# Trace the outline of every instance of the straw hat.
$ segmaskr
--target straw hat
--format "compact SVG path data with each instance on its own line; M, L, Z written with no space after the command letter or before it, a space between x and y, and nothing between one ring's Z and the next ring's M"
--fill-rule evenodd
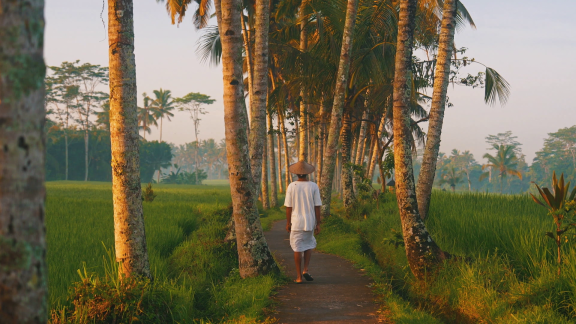
M297 174L310 174L315 171L315 167L312 165L304 161L300 161L298 162L293 164L289 166L288 170L292 173Z

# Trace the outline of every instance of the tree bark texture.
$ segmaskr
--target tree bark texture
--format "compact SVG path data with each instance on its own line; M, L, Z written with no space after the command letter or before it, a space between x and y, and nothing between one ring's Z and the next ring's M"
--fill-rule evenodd
M287 130L285 124L285 113L283 109L279 117L281 125L281 130L283 143L285 166L285 174L284 172L285 178L285 185L284 189L286 193L287 188L291 181L290 174L288 168L290 164L290 159L288 143L287 138Z
M284 193L284 179L282 169L282 157L283 147L282 143L283 143L282 139L281 122L280 120L282 117L279 112L277 116L278 117L277 122L278 129L279 131L277 137L278 143L278 147L277 151L278 153L277 159L278 157L278 179L279 191L280 193Z
M372 158L368 172L368 179L373 179L373 177L376 165L381 163L381 161L378 161L380 157L380 142L384 133L385 129L386 121L386 113L384 112L381 118L376 137L373 144L373 148L374 152L373 153ZM386 184L382 184L383 188Z
M442 252L432 239L419 215L415 189L410 138L410 111L409 107L411 94L410 92L413 38L415 26L416 0L400 0L400 9L398 27L398 36L395 66L393 119L394 141L394 149L397 205L399 209L406 252L409 265L416 278L423 280L426 276L426 269L436 264L440 259Z
M341 175L342 179L342 192L343 196L342 198L345 209L353 206L355 202L355 194L353 184L353 172L351 166L351 152L352 148L351 137L351 125L350 112L345 112L343 118L343 122L340 141L341 143L342 167Z
M261 189L262 205L264 210L270 209L270 205L269 188L268 183L269 179L268 170L268 160L267 156L268 152L267 145L267 141L265 141L263 147L262 169L261 184Z
M327 109L327 101L323 101L320 109L319 116L319 121L318 125L319 131L319 136L317 158L317 177L318 175L317 184L321 184L323 165L324 140L325 134L325 117Z
M273 122L271 114L267 114L268 123L269 127L268 138L268 151L270 171L270 207L274 208L278 207L278 194L277 190L278 186L277 181L276 167L274 138L273 127Z
M44 96L44 87L45 65L43 55L44 27L44 1L40 0L23 1L0 1L0 143L1 147L0 154L0 323L12 324L29 323L47 323L47 294L46 233L44 222L45 212L45 149L44 126L45 119Z
M304 88L300 88L300 95L301 99L300 104L299 147L299 151L298 160L302 161L311 162L308 159L308 120L307 116L308 108L308 99L307 94ZM305 13L305 9L308 3L308 0L303 0L300 5L299 12L301 21L300 22L300 37L299 48L302 53L307 52L308 34L306 27L306 20L304 19Z
M108 14L109 24L108 35L109 39L110 95L110 120L112 183L114 214L114 227L116 260L121 263L119 270L122 275L127 276L136 275L140 276L151 277L147 248L142 205L139 163L139 142L137 108L136 65L135 67L134 39L133 0L108 0Z
M325 148L321 190L321 197L323 204L321 211L322 217L330 216L331 194L332 183L334 175L337 150L341 121L344 108L346 91L350 66L352 48L353 34L357 12L358 0L348 0L345 24L342 45L336 82L335 93L333 105L327 146Z
M437 162L440 146L443 121L444 116L450 69L452 52L453 52L455 27L456 22L457 0L445 0L444 3L436 67L434 78L434 85L431 108L429 115L429 122L426 145L422 161L421 169L418 180L417 191L417 197L419 205L419 213L424 220L427 216L430 203Z
M222 0L221 5L221 33L223 78L226 146L235 228L239 261L239 270L242 278L251 277L277 270L278 268L270 252L263 233L256 204L258 193L252 175L249 154L249 148L246 130L248 126L246 119L241 118L245 111L242 103L244 99L242 68L241 64L242 46L240 17L241 11L241 0Z
M368 124L367 126L368 114L368 110L369 109L365 110L362 116L362 122L361 122L359 138L356 156L356 159L355 164L359 165L363 165L364 159L365 149L364 149L366 141L367 130Z
M270 4L269 0L256 0L256 10L254 34L255 34L254 59L253 91L250 99L251 119L249 145L250 143L250 160L252 172L256 186L256 190L259 190L259 186L262 176L263 153L263 149L266 144L266 112L268 88L268 59L269 55L268 46Z

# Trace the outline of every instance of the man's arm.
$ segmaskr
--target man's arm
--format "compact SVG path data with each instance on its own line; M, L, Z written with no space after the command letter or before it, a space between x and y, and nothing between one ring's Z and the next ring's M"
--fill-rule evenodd
M314 208L315 212L316 222L315 234L319 234L320 233L320 229L321 217L320 219L321 213L321 206L315 206Z
M291 223L292 207L286 207L286 218L287 222L286 227L287 232L290 232L291 230Z

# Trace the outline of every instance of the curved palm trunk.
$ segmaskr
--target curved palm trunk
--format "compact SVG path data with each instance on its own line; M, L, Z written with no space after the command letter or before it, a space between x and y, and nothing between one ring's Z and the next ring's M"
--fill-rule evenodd
M109 38L110 94L110 132L111 140L114 217L115 248L117 261L121 263L120 273L126 276L135 275L151 277L147 251L146 239L143 214L139 166L139 142L137 112L137 96L134 48L133 6L132 0L109 0L108 16L109 22L108 34Z
M426 277L426 269L436 264L441 258L442 252L432 239L420 217L416 197L412 162L409 106L410 102L412 52L417 0L400 0L400 9L398 27L398 39L395 66L393 119L394 139L394 151L396 178L396 193L408 263L415 277L421 280Z
M251 118L249 143L250 151L250 160L252 173L257 192L262 176L263 151L264 145L266 145L266 109L268 89L268 58L269 54L268 47L269 21L270 10L269 8L270 0L256 0L255 33L254 60L253 91L250 100Z
M417 196L420 214L423 219L427 217L431 196L439 150L440 146L441 136L449 77L452 52L454 45L455 20L456 16L457 0L445 0L444 3L436 68L434 79L434 85L431 108L429 115L429 127L427 135L426 147L423 156L421 169L418 180L417 191Z
M282 135L281 118L282 118L280 114L278 112L277 118L278 116L277 124L279 131L278 136L277 134L278 146L278 179L279 191L280 193L284 193L284 189L285 187L283 174L282 169L282 156L283 146Z
M355 196L353 184L353 174L351 166L349 165L351 162L351 127L350 112L345 112L343 118L343 122L340 141L341 141L342 167L341 175L342 179L342 187L343 203L345 208L349 208L353 206L355 202Z
M369 168L368 169L368 179L372 180L374 173L376 164L382 163L379 161L380 155L380 142L383 135L385 129L386 117L386 113L384 112L381 118L379 126L373 145L373 153ZM386 184L382 184L383 189Z
M247 151L248 141L246 131L248 127L247 120L241 116L246 113L243 106L244 94L242 79L241 52L242 42L240 18L241 0L225 0L220 2L221 16L221 32L223 79L226 138L226 145L233 209L236 236L239 261L239 270L241 277L245 278L267 273L278 269L269 249L261 227L256 201L258 195L252 174L249 156Z
M324 155L324 161L321 190L321 197L323 204L321 213L323 218L330 215L331 195L331 191L335 168L338 140L343 110L344 109L346 88L348 80L352 48L353 35L358 5L358 0L348 0L345 24L337 78L330 126L327 144Z
M19 1L0 1L0 119L2 123L0 130L0 142L3 148L0 157L0 238L0 323L47 323L47 294L46 237L44 221L45 205L45 151L44 126L45 120L44 97L44 87L45 65L43 55L44 21L44 0L31 0L24 3Z
M278 207L278 198L277 187L278 189L276 170L276 165L274 145L274 141L273 124L272 115L268 113L268 123L270 131L268 133L268 145L270 172L270 206L274 208Z

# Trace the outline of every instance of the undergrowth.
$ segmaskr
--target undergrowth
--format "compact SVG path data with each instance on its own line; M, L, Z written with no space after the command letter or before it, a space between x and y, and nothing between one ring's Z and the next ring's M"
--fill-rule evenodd
M400 222L395 196L388 193L382 196L379 202L363 201L353 210L346 212L337 204L331 217L325 221L318 248L324 251L342 256L352 261L369 273L376 282L376 289L383 301L383 310L395 323L432 322L463 323L565 323L574 321L576 312L576 252L569 244L565 244L565 262L561 276L557 277L553 243L545 239L544 234L550 227L545 210L541 209L526 196L505 196L490 194L458 194L434 192L429 217L426 224L433 237L443 249L463 258L448 261L443 264L433 280L423 283L416 281L409 269L402 240ZM575 240L572 236L563 238L569 242Z
M47 211L51 300L51 324L68 323L246 323L267 322L265 311L271 304L269 297L277 286L283 282L283 278L276 274L241 280L237 267L238 262L235 242L226 240L231 213L229 188L200 186L155 186L155 193L159 196L151 203L144 203L148 247L153 279L129 278L118 280L116 263L112 253L101 247L113 247L113 237L110 184L67 183L48 183L48 206ZM261 213L263 227L267 230L275 220L285 217L278 208ZM70 271L75 267L82 270Z

